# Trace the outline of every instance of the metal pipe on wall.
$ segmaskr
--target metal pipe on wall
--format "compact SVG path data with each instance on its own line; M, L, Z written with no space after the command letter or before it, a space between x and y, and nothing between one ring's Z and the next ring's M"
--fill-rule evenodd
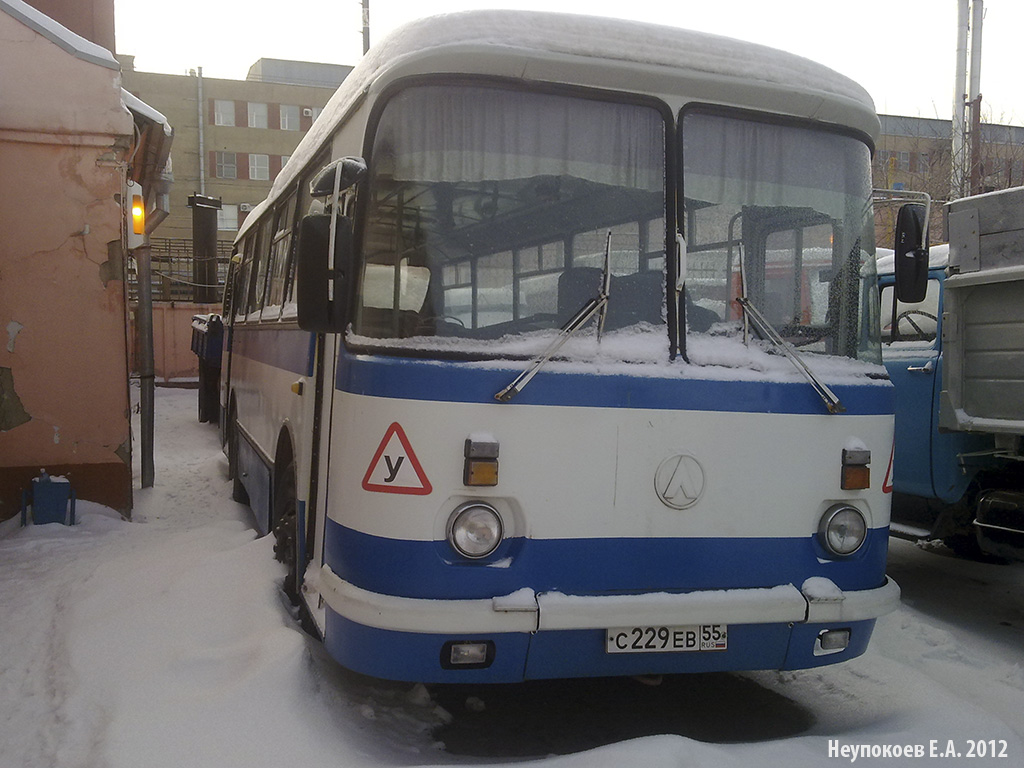
M206 194L205 142L204 138L205 130L205 121L202 67L197 67L197 111L199 174L199 192L202 196Z

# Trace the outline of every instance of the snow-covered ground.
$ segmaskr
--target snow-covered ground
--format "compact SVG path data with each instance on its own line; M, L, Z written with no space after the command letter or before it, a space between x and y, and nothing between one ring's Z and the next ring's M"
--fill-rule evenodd
M339 668L314 641L298 630L278 590L284 573L273 560L271 541L255 538L246 508L232 502L215 428L195 422L196 391L157 390L156 488L137 492L133 523L96 504L78 503L79 526L18 527L17 519L0 525L0 767L113 768L201 767L490 765L533 757L547 768L642 765L651 767L818 766L830 763L971 764L995 759L1001 765L1024 765L1024 566L979 565L894 540L889 571L904 588L903 606L879 622L868 654L846 664L809 671L672 678L653 688L632 680L560 681L468 690L391 684L356 676Z

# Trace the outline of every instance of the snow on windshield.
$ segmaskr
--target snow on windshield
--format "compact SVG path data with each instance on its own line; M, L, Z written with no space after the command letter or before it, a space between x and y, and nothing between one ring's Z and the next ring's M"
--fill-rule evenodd
M791 382L804 380L788 359L775 351L769 343L752 338L745 344L738 323L719 323L707 334L694 334L687 337L687 361L669 359L667 336L663 327L643 323L605 333L599 342L594 326L588 326L569 339L544 369L552 372L696 379ZM350 331L345 339L352 347L384 347L390 352L408 350L427 351L459 358L493 357L499 349L501 358L468 362L474 366L515 370L522 368L523 361L542 354L557 334L551 331L509 335L496 340L481 340L453 337L422 336L385 340L360 336ZM832 383L877 381L886 384L885 367L848 358L810 354L803 357L814 373Z

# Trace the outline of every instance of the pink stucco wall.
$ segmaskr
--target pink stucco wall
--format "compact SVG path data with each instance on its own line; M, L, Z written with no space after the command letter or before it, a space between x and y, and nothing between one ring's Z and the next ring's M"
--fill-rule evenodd
M0 14L0 234L0 520L17 512L17 490L41 468L68 476L79 495L128 512L131 504L130 435L120 199L124 182L124 157L132 132L132 119L120 102L120 71L77 58L12 17Z

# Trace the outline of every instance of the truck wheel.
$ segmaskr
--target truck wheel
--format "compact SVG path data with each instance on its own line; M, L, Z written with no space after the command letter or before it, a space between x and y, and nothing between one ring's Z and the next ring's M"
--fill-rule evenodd
M959 557L966 559L981 561L986 557L980 548L975 537L971 533L965 532L948 536L943 539L943 543Z
M977 484L973 484L966 494L957 502L949 506L942 541L957 556L964 559L995 564L1007 562L1000 558L987 554L979 545L973 522L975 518L978 501L984 490Z

